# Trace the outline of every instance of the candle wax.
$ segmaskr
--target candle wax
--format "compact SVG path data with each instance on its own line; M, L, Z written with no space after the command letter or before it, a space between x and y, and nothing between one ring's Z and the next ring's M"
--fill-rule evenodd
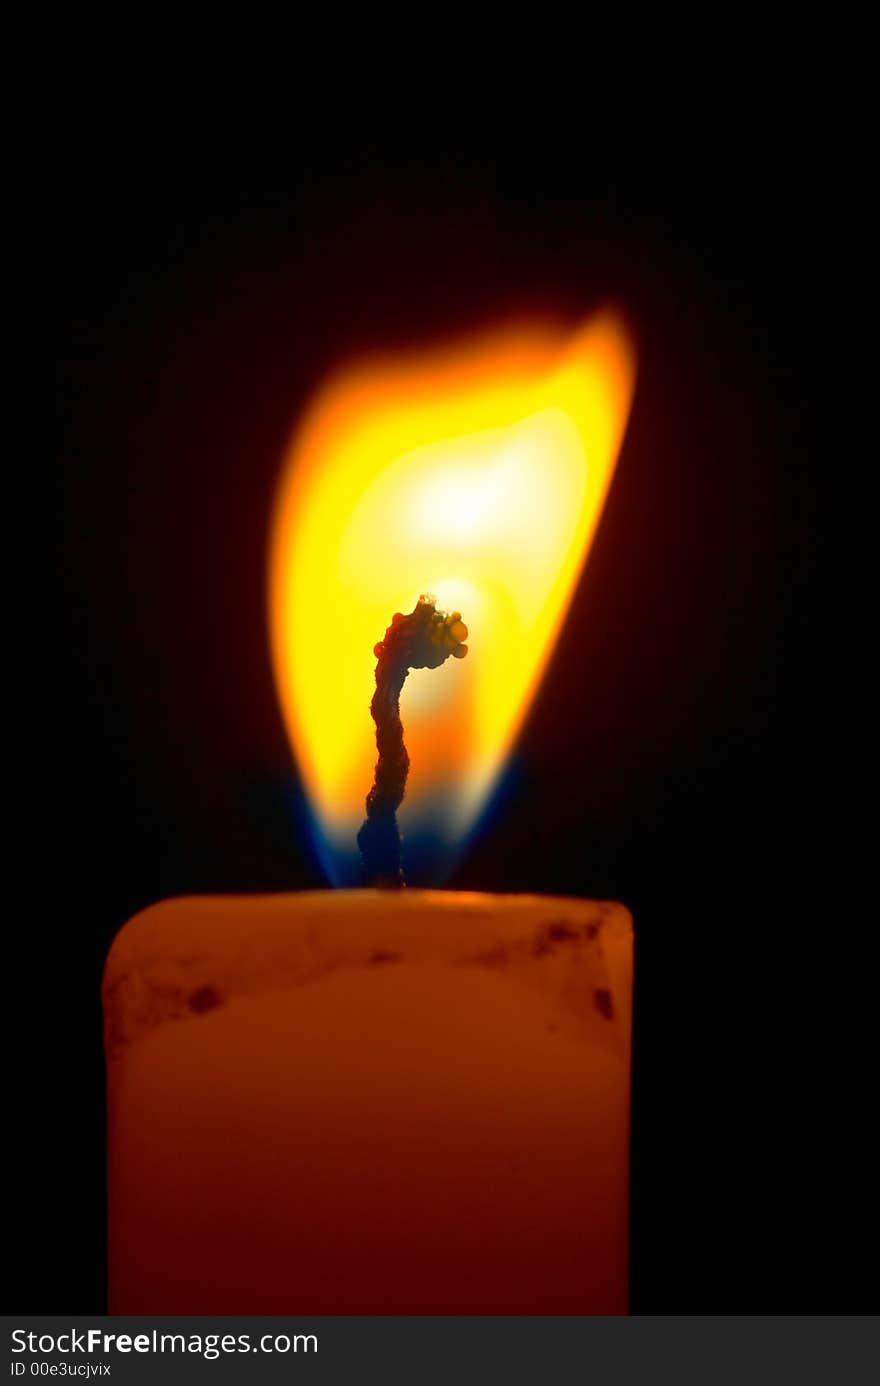
M552 898L409 890L175 899L150 908L125 925L111 948L104 979L108 1098L110 1312L116 1314L626 1314L632 930L621 905Z

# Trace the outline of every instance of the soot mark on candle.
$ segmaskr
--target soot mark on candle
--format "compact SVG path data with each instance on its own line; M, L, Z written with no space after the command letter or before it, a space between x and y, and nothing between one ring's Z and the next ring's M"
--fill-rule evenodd
M378 965L395 963L401 961L401 954L386 950L377 950L370 954L367 960L367 965Z
M547 928L548 936L552 942L564 942L570 940L576 939L578 935L577 931L569 926L567 922L551 922Z
M538 930L531 950L534 956L544 956L554 951L556 945L569 943L580 938L579 932L566 921L552 921Z
M222 1005L222 999L212 987L206 985L196 990L190 995L188 1003L190 1010L198 1014L205 1013Z
M614 1016L613 1000L610 992L606 988L594 989L593 999L595 1007L602 1017L609 1021L613 1020Z

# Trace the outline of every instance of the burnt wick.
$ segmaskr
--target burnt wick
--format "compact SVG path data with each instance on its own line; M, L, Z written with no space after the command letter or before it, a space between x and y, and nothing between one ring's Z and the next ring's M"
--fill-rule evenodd
M366 799L366 817L357 837L367 884L385 888L400 888L405 884L401 861L401 841L396 814L404 797L409 766L400 714L400 692L411 668L438 668L450 655L459 659L466 656L468 631L459 612L447 613L437 610L434 597L423 594L410 614L395 613L383 639L373 648L377 659L375 674L376 688L370 708L376 727L377 761L374 782Z

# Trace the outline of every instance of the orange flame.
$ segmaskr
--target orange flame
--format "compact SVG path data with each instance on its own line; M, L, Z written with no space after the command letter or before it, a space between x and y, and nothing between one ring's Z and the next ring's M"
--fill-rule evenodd
M636 353L621 320L604 312L571 333L545 327L521 327L417 358L383 360L350 368L329 381L312 402L287 452L275 509L269 565L269 596L272 654L281 707L320 830L333 851L351 853L372 778L375 750L369 712L374 666L372 651L396 610L410 610L421 592L432 592L442 608L460 610L469 630L470 657L411 675L404 689L402 713L412 768L400 820L404 835L429 822L438 836L462 839L479 814L505 761L550 656L596 528L620 448L634 389Z

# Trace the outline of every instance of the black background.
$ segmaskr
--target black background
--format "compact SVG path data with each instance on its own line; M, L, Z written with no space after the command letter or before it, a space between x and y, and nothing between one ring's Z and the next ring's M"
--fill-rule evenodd
M819 23L777 8L703 4L629 14L617 7L338 6L326 3L232 13L215 6L33 6L15 18L7 90L16 330L5 471L8 730L3 816L14 1053L4 1091L13 1167L5 1203L14 1310L93 1313L103 1309L103 1087L98 983L112 933L136 909L171 892L302 888L320 884L291 813L297 787L271 685L264 618L265 538L278 459L298 409L326 368L363 347L407 345L535 309L572 319L609 296L625 305L639 340L641 378L617 476L565 634L518 746L510 792L450 885L620 897L635 911L638 939L633 1161L633 1309L640 1313L865 1312L874 1302L859 1248L870 1241L865 1122L872 1104L871 1070L857 1041L855 991L872 955L872 819L877 786L869 684L871 513L857 486L874 459L868 423L875 322L867 208L869 45L840 7Z

